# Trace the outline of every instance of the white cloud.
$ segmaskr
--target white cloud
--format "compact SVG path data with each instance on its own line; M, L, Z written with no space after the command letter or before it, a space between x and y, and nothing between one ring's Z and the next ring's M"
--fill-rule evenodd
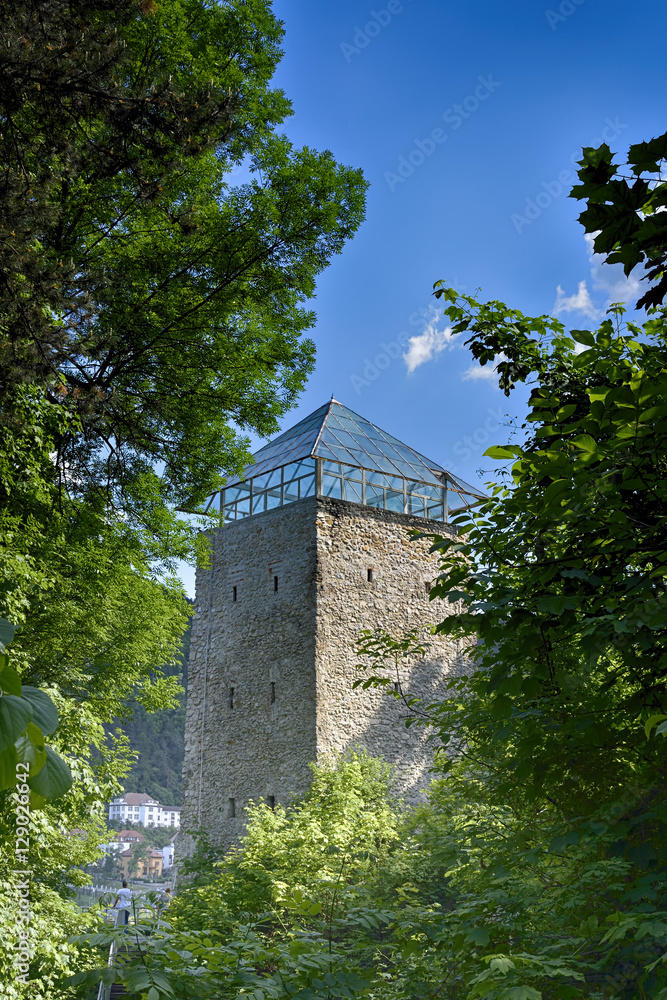
M434 311L427 320L424 330L421 334L409 338L408 348L403 357L409 373L412 373L415 369L454 344L456 340L449 326L443 330L438 329L439 315Z
M586 279L579 282L577 293L567 297L563 289L559 284L557 287L557 297L553 309L554 314L558 316L564 313L573 312L578 312L587 317L593 320L597 320L601 318L603 314L602 310L596 308L590 296L587 286Z
M591 262L591 276L594 289L606 293L606 308L612 303L634 301L640 296L641 290L640 280L633 275L626 277L621 264L608 265L604 263L605 259L604 255L595 253L593 249L595 234L586 234L585 237Z
M474 362L461 374L461 381L476 380L483 380L497 383L497 366L500 361L507 360L505 354L499 354L494 360L493 364L487 362L486 366L482 366Z
M601 320L612 303L623 302L634 302L640 296L641 286L639 279L633 276L626 277L620 264L605 264L605 256L594 252L593 245L596 234L585 234L584 238L586 242L590 264L590 279L593 292L599 293L594 299L589 291L587 281L583 280L579 282L577 292L568 297L561 285L557 285L557 295L552 312L557 316L566 313L574 312L595 322Z

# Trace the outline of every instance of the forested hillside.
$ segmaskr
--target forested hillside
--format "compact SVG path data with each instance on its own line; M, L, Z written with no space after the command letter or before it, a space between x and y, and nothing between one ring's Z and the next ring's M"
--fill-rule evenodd
M132 702L132 716L127 719L117 719L108 727L109 731L121 730L128 739L131 751L139 754L124 784L126 791L146 792L165 805L180 805L184 746L187 676L191 631L189 626L183 638L181 662L177 665L163 669L166 676L176 676L184 691L180 698L178 707L150 713L137 701Z

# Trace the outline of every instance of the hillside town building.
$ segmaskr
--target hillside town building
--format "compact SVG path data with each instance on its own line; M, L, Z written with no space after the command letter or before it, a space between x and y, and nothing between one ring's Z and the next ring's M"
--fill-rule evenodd
M180 816L181 806L164 806L145 793L126 793L122 796L115 798L109 806L109 821L140 824L146 827L172 827L176 829L180 828Z
M424 633L425 627L442 619L453 606L430 600L431 586L439 571L429 538L411 539L409 529L453 536L449 513L477 502L480 492L333 399L260 450L241 480L229 482L211 501L221 520L211 535L211 568L198 570L190 657L185 746L183 826L178 852L187 853L192 845L187 833L200 825L222 844L232 844L242 832L248 803L262 798L272 807L306 791L311 778L310 763L329 761L357 746L393 765L395 790L409 802L418 801L429 782L433 751L423 726L405 727L406 700L416 696L428 702L443 695L447 677L467 670L464 651L456 641ZM356 648L360 630L381 627L396 636L419 629L429 646L426 656L391 675L397 698L386 697L381 690L352 688L360 678Z

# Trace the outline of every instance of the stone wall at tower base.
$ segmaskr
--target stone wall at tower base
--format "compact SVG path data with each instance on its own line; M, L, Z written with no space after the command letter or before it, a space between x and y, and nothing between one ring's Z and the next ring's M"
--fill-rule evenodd
M405 697L420 697L427 703L443 695L447 677L467 669L461 648L446 638L426 635L423 628L442 619L451 607L429 599L430 587L439 565L427 539L410 540L409 529L448 532L447 525L338 500L312 497L222 526L212 534L211 569L199 571L190 660L184 777L184 803L179 854L189 853L187 833L201 824L215 841L230 847L242 833L249 800L287 803L308 789L312 761L330 761L351 748L363 746L395 767L395 790L409 802L417 801L429 783L434 748L423 726L404 726L408 710L402 698L387 697L381 690L352 688L363 675L356 667L359 630L381 627L395 636L419 629L430 647L425 657L391 677Z

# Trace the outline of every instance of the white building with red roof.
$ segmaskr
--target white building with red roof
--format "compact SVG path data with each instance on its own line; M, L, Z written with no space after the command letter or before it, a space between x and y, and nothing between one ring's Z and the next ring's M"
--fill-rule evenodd
M164 806L147 794L130 792L114 799L109 806L109 821L127 823L141 824L145 827L170 827L176 829L180 828L180 806Z

